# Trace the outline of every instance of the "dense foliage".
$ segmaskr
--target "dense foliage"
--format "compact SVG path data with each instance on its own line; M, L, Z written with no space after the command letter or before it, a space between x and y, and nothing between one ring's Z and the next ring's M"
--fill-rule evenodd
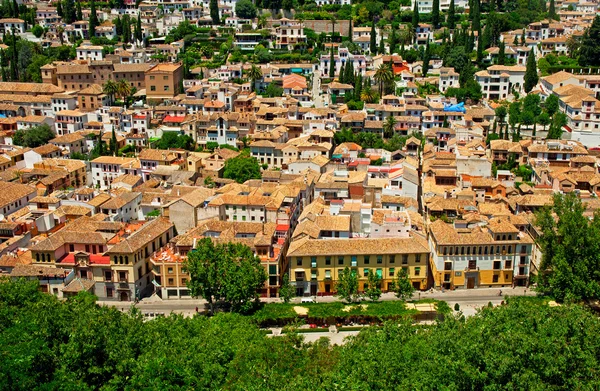
M591 390L600 387L598 369L600 320L581 306L550 307L535 299L510 299L504 307L485 309L479 314L466 320L459 315L432 326L416 327L406 320L390 322L381 328L367 328L342 347L332 347L324 339L312 344L304 343L299 335L292 332L282 337L266 337L248 318L233 314L220 314L212 318L198 317L185 319L176 315L145 322L135 310L127 314L108 306L97 306L90 295L82 295L64 302L38 291L35 283L8 282L0 284L0 390L113 390L136 389L159 390L169 389L226 390L406 390L467 390Z
M245 151L238 156L230 159L225 162L224 168L223 177L228 179L232 179L239 183L243 183L250 179L261 179L260 168L256 159L257 158L252 157Z
M50 140L56 137L55 133L52 130L48 124L44 124L39 126L35 126L27 129L23 129L17 130L13 136L13 142L15 145L32 148L38 147L47 144L49 140Z
M539 274L538 281L540 291L551 295L560 301L574 302L582 300L596 299L600 298L600 243L598 239L600 235L600 216L597 212L591 220L584 216L585 207L574 192L565 195L555 194L552 208L547 208L538 213L536 221L542 235L538 239L544 254L540 268L542 272Z

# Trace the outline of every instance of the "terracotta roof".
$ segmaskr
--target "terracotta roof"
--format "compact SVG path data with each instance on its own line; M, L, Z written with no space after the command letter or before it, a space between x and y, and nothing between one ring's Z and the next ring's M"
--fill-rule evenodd
M121 253L125 254L128 253L133 253L141 249L149 243L157 238L171 228L174 225L166 219L162 218L156 218L146 224L127 238L115 245L106 252L106 254Z
M288 257L297 256L342 255L360 255L393 254L414 254L429 253L429 248L426 241L418 236L407 238L367 238L345 239L311 239L305 238L292 242L287 253Z

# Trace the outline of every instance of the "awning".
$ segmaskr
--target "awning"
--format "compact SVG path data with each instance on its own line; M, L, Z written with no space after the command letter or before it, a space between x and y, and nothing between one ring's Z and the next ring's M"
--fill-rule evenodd
M161 286L156 280L152 280L153 285L155 285L157 287L161 287Z
M294 269L294 272L296 273L300 272L303 273L306 271L302 268L298 268Z
M326 270L325 273L325 278L327 279L331 279L331 272L330 270Z
M376 275L380 278L382 278L382 269L377 269L376 271Z

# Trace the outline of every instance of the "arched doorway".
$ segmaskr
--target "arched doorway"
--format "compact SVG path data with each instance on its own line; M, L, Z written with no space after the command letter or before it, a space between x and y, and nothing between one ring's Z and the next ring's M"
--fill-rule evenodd
M119 298L120 296L120 301L129 301L128 294L127 292L121 292Z

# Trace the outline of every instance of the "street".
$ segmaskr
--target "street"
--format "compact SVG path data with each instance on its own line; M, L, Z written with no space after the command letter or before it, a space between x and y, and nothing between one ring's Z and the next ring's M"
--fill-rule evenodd
M460 308L466 316L470 316L476 313L476 309L486 305L490 302L494 305L498 305L504 300L504 296L535 296L535 293L529 289L519 288L506 288L502 289L494 288L481 288L469 290L415 292L412 299L414 300L425 299L434 299L446 301L452 309L457 302ZM161 315L168 315L171 313L183 314L187 316L191 316L196 312L196 308L202 310L206 301L202 299L162 300L156 297L146 298L135 304L131 302L118 302L100 301L100 305L106 305L113 306L126 312L133 304L145 314L150 314L154 316ZM332 296L317 297L317 302L330 302L339 301L338 297ZM380 300L397 300L393 293L384 293ZM262 298L261 301L273 303L282 302L277 298ZM300 304L301 297L296 297L291 302ZM498 295L501 290L502 296Z
M315 108L319 108L323 107L323 99L320 93L321 85L321 71L317 70L313 73L312 82L312 95L313 101Z

